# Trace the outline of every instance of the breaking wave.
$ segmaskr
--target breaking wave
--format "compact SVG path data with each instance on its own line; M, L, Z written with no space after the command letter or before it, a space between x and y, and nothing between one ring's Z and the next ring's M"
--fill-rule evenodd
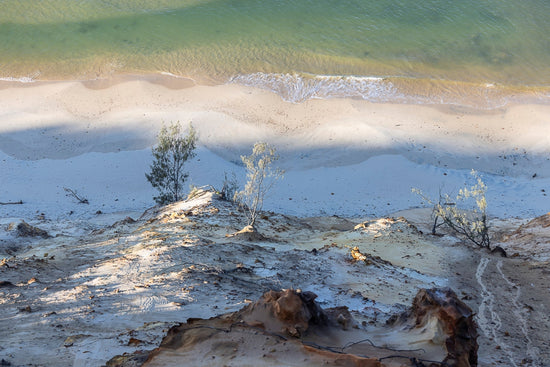
M353 97L359 97L370 100L384 100L389 98L394 99L400 97L397 91L391 82L383 78L373 77L341 76L309 75L265 73L260 72L252 74L238 75L232 78L230 82L248 86L251 86L272 91L278 94L286 101L297 103L315 98L319 99Z
M35 79L31 77L22 77L18 78L10 77L0 77L0 81L12 82L27 83L31 83L35 82Z
M0 81L12 82L25 83L34 83L39 76L40 76L40 72L36 72L28 76L18 77L0 77Z
M229 82L271 91L277 94L285 101L299 103L312 99L345 98L358 98L379 103L388 102L399 103L456 105L482 109L493 109L501 107L513 101L544 103L550 103L550 95L548 90L531 89L522 87L503 86L485 83L481 84L459 82L442 80L420 79L401 77L336 76L327 75L266 73L258 72L250 74L237 75L231 78Z

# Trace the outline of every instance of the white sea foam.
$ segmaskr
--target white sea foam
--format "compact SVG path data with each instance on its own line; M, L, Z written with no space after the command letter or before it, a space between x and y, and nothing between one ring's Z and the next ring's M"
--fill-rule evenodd
M192 78L181 76L182 75L177 75L169 72L161 71L160 74L164 76L167 76L180 79L190 79Z
M283 100L295 103L299 103L311 99L346 98L359 98L373 102L389 102L419 104L436 104L455 105L487 110L500 108L514 101L548 103L549 94L526 92L522 93L512 87L500 86L492 83L476 84L463 83L441 80L416 80L403 77L338 76L328 75L266 73L258 72L256 73L237 75L231 78L229 82L271 91L279 95Z
M18 78L12 77L0 77L0 81L16 82L25 83L31 83L35 82L35 79L32 77L22 77Z
M319 99L334 98L355 97L373 101L383 101L401 99L402 97L390 81L384 78L374 77L352 76L312 75L288 74L265 73L258 72L258 73L239 75L231 78L230 82L255 87L272 91L278 94L286 101L297 103L316 98Z
M423 104L448 104L469 105L458 93L454 96L449 94L449 90L441 90L441 93L433 94L428 91L424 92L417 90L413 93L404 89L401 85L395 83L395 78L387 77L357 76L344 76L324 75L265 73L260 72L251 74L237 75L230 79L230 83L234 83L269 90L279 95L283 100L295 103L300 103L310 99L347 98L359 98L373 102L389 102ZM502 102L498 101L497 106L493 105L494 101L482 100L488 105L475 107L490 108L500 107Z
M0 77L0 81L16 82L23 83L31 83L35 82L38 77L42 74L38 71L29 76L19 77Z

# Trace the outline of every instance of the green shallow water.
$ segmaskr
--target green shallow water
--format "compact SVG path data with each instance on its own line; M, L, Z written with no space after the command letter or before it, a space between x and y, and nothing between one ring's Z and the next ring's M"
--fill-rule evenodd
M244 84L265 83L266 75L271 75L269 83L296 83L284 74L301 75L310 80L318 75L388 77L402 94L413 95L420 91L427 95L447 93L450 87L459 94L478 93L479 86L488 83L507 86L496 94L516 94L530 88L538 95L546 96L550 81L550 2L546 0L425 0L421 1L401 0L168 0L115 1L97 0L0 0L0 78L87 79L125 72L136 73L165 72L190 77L201 82L222 83L237 75L246 75ZM383 87L377 93L386 93ZM437 80L443 83L434 87Z

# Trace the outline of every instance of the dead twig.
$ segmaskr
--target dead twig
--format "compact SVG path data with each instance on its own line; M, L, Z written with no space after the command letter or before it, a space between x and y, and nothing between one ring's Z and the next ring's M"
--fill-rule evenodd
M76 191L69 188L64 188L64 191L67 192L66 196L69 196L74 198L77 199L80 204L89 204L88 200L85 198L78 195Z
M15 202L0 202L0 205L19 205L23 204L22 200Z

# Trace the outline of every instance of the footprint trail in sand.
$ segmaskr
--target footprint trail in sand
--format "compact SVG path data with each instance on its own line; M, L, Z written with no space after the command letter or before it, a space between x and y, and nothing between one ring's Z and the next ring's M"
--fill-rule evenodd
M528 324L527 320L526 311L521 307L519 302L521 294L521 287L517 284L507 278L502 269L503 264L502 260L499 260L496 265L498 271L504 280L510 287L510 294L512 294L512 290L516 290L515 295L511 301L513 308L513 312L517 319L519 326L519 328L522 332L526 340L526 347L527 355L534 361L540 361L540 358L538 348L533 345L533 342L529 335L528 328Z
M507 354L511 364L516 367L519 366L514 362L513 353L510 348L499 336L499 331L502 326L502 322L500 316L495 310L496 301L495 296L488 288L482 278L487 267L491 260L486 258L482 258L476 271L476 279L481 288L481 295L482 299L476 320L480 329L488 339L493 339L496 344L500 346L502 350Z
M522 366L528 363L532 366L537 366L542 365L538 348L534 346L533 342L529 335L528 321L526 311L520 304L521 291L521 287L505 275L502 260L494 261L487 258L482 258L477 268L475 276L480 288L481 301L478 312L477 321L480 330L487 338L495 343L506 357L511 366ZM503 330L503 324L510 330L521 330L521 334L525 341L524 353L518 353L513 346L506 342L503 337L510 334ZM501 304L511 305L514 318L506 318L504 324L502 318L504 315L499 314L498 309ZM491 273L486 271L488 267L494 266L493 274L498 276L496 280L491 280ZM503 288L501 292L495 291L497 287ZM501 294L497 299L496 294ZM525 360L525 356L530 357Z

